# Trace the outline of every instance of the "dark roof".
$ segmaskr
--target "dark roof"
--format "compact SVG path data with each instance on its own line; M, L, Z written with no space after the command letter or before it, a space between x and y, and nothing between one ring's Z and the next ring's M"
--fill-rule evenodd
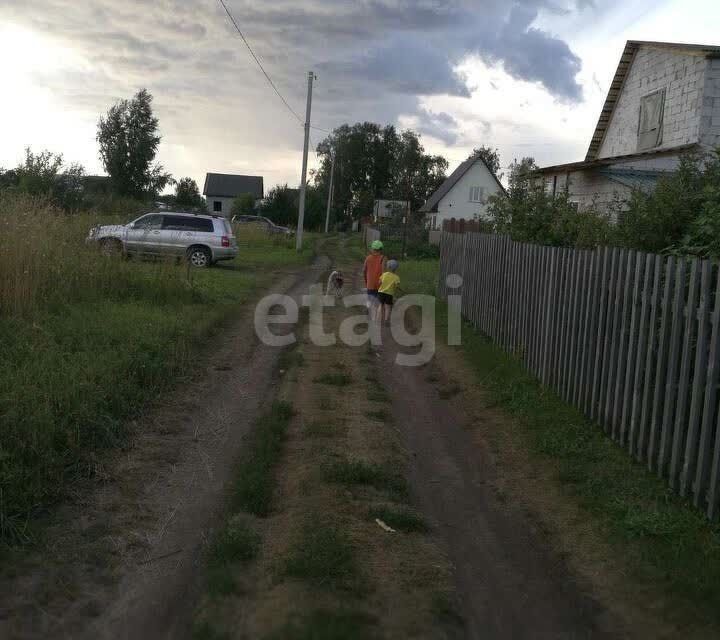
M477 161L481 161L488 171L494 178L503 193L506 193L505 189L493 173L479 154L474 154L459 165L434 193L429 198L419 211L425 213L437 211L437 206L442 198L446 195Z
M606 166L629 161L646 158L650 156L659 156L677 154L697 148L698 144L691 143L662 149L652 150L636 153L623 155L556 165L540 168L532 172L539 174L588 169L590 168Z
M614 110L621 93L630 68L637 52L643 46L654 48L670 49L678 52L698 55L716 56L720 55L720 46L690 44L647 41L631 40L627 41L603 106L586 155L586 161L596 159L603 141Z
M259 176L250 176L229 174L207 173L203 191L203 195L207 196L222 197L236 197L245 193L250 193L257 199L263 199L263 177Z

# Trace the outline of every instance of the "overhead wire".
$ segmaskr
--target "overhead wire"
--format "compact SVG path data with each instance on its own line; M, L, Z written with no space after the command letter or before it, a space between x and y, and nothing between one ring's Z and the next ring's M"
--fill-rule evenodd
M253 58L274 91L290 112L303 126L305 122L291 106L279 90L255 53L226 4L224 0L218 0L239 35Z

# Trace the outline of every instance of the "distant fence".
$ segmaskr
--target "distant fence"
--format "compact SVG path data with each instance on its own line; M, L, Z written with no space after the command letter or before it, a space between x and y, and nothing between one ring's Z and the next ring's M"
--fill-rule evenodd
M483 231L482 226L482 222L478 220L471 220L451 218L443 221L442 228L444 232L465 234L466 233L479 232Z
M376 240L380 240L381 234L379 230L368 226L364 226L362 230L363 238L365 246L368 247L372 242Z
M602 427L608 435L660 476L681 496L688 497L712 519L718 516L720 496L720 434L718 408L718 381L720 370L720 286L717 266L708 261L656 255L616 248L588 250L548 247L515 242L506 237L475 233L465 234L443 233L441 245L439 296L462 293L462 312L466 319L509 352L517 352L530 372ZM460 289L449 289L446 278L453 273L463 277Z

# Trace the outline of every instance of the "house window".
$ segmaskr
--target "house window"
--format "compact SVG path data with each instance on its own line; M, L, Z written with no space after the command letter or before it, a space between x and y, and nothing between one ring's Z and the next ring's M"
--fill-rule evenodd
M556 196L557 186L557 175L553 175L546 178L545 185L545 190L546 194L552 197Z
M432 215L431 218L431 227L430 225L431 230L436 230L437 228L437 215Z
M213 211L216 212L222 212L222 201L218 201L216 200L214 201L213 202Z
M484 195L484 191L485 191L484 187L476 186L472 186L474 187L470 187L470 193L469 202L475 202L479 203L483 202Z
M638 131L638 145L637 150L642 151L654 148L661 144L662 140L662 133L664 109L665 89L661 89L641 98L640 107Z

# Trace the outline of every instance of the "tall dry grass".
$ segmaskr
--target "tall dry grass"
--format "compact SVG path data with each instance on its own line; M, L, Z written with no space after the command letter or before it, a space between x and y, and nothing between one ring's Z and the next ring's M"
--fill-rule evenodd
M27 540L30 517L61 491L68 477L88 474L87 461L95 450L118 443L123 431L122 419L137 412L144 401L155 394L182 367L194 329L212 315L202 284L187 280L186 269L173 263L107 258L84 242L90 226L109 221L97 215L66 215L46 200L6 194L0 196L0 543Z
M99 215L87 214L67 215L46 199L13 194L0 195L0 316L30 317L50 307L69 303L116 299L131 299L160 296L162 300L185 299L192 295L183 279L183 272L170 263L158 262L150 268L138 269L135 265L102 256L84 241L89 229L96 224L128 222L125 218L110 219Z

